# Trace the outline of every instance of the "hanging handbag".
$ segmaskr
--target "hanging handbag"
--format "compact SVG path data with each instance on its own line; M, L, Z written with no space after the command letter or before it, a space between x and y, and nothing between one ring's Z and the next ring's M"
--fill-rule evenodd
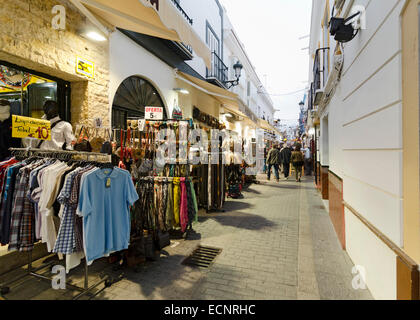
M104 138L99 136L99 132L97 131L100 129L96 129L94 138L90 140L91 148L92 146L92 152L99 153L101 150L103 143L104 145L105 140Z
M170 245L170 236L168 232L163 232L159 230L156 235L156 247L160 250Z
M155 243L154 239L153 234L146 231L145 231L143 235L144 245L145 251L145 255L147 259L154 260L154 261L157 260L158 256L158 254L156 251Z
M104 133L108 135L108 140L103 143L101 147L100 153L111 155L113 150L112 141L111 135L109 129L106 129Z
M137 161L143 157L144 155L144 153L141 147L140 146L140 142L141 138L140 133L139 131L135 131L133 132L134 136L134 146L132 150L132 154L135 161ZM138 141L136 137L137 134L135 134L138 133L139 135Z
M90 143L89 140L89 134L87 128L86 129L83 125L80 131L78 139L75 145L74 144L74 149L75 151L84 152L92 152L92 148Z

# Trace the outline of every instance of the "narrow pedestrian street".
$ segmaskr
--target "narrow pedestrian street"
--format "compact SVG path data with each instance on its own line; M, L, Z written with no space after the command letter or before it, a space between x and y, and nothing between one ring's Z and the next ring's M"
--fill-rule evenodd
M201 239L183 241L179 245L167 249L169 256L157 262L148 264L137 274L133 273L101 294L97 298L118 299L224 299L232 300L243 299L352 299L372 299L368 290L353 290L352 285L352 263L347 254L341 249L328 214L311 179L306 179L299 184L294 181L267 182L265 176L259 176L261 184L251 185L244 194L244 199L227 201L226 212L207 215L201 214L199 223L194 226ZM199 271L180 264L198 244L220 248L224 251L207 271Z
M186 240L172 241L172 245L165 250L158 261L145 263L137 272L126 268L124 278L98 294L95 299L129 300L158 299L207 299L231 300L246 299L285 299L289 300L302 299L347 299L372 299L368 290L353 290L352 285L352 271L353 265L346 252L342 250L332 226L328 213L311 179L304 179L300 184L293 181L268 182L264 176L259 176L261 183L251 185L244 193L244 199L229 200L226 205L226 212L209 214L200 213L199 222L194 225L196 233ZM28 279L8 295L8 299L70 299L77 293L69 291L62 292L51 289L47 281L42 282L36 281L39 290L33 290L33 279ZM183 261L198 244L223 249L210 269L198 269L183 265ZM104 262L95 265L110 269L109 265ZM41 291L43 286L46 291Z

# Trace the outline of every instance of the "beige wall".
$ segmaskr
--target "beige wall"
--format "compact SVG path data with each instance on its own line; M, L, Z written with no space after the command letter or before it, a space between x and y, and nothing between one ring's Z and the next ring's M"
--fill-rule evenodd
M406 6L402 13L402 61L403 115L403 163L404 225L404 250L418 263L420 263L420 214L419 197L420 193L419 182L419 38L418 31L419 27L418 12L419 0L408 0Z
M101 43L90 41L80 37L78 31L91 26L81 14L66 0L61 1L43 0L0 0L0 59L11 63L66 80L71 82L72 96L71 107L72 121L73 125L80 123L91 124L92 119L99 116L103 118L105 126L109 124L109 105L108 101L109 71L109 45L108 41ZM89 81L75 73L77 56L87 59L95 63L95 77ZM66 9L66 30L58 31L53 29L51 23L53 16L51 12L53 6L63 4Z

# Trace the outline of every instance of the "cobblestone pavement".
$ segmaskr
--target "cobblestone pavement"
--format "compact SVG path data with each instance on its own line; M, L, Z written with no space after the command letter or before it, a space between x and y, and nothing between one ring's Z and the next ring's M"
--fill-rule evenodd
M253 299L295 300L300 299L372 299L368 290L353 290L351 283L353 278L352 271L353 264L346 253L340 247L328 214L310 178L299 184L293 181L267 182L264 177L260 177L261 184L255 184L248 188L243 199L229 200L225 205L226 212L211 214L201 213L199 223L194 225L195 232L190 239L172 241L171 247L167 248L157 262L148 262L137 270L125 269L123 278L97 295L95 299L125 300L130 299L220 299L224 300ZM210 269L201 270L183 265L182 262L199 244L223 249ZM75 293L67 292L59 295L51 289L43 292L39 288L36 292L21 288L27 294L31 293L29 299L70 299ZM20 292L8 298L23 298ZM40 286L40 281L32 280L32 286ZM100 269L102 265L99 260L95 268Z

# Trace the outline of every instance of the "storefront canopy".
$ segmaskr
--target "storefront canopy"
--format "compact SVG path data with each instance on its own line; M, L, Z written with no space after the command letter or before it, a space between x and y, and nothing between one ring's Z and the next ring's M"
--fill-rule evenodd
M177 72L176 77L181 80L212 96L223 104L229 105L234 107L238 107L238 95L227 90L214 85L190 75L182 72Z
M194 30L186 19L170 0L73 0L72 2L82 3L84 7L97 18L104 21L112 26L152 36L179 42L190 45L193 49L204 61L208 68L211 68L211 53L209 47L205 44Z
M225 89L219 87L197 78L188 74L178 71L176 77L181 80L212 96L222 104L224 108L230 112L234 113L249 120L254 123L259 122L252 119L256 116L251 116L247 114L246 108L241 101L238 95ZM253 113L249 110L248 110L251 114Z
M280 132L267 121L265 120L260 119L259 121L259 125L261 129L264 129L271 132L275 132L275 134L280 134Z

